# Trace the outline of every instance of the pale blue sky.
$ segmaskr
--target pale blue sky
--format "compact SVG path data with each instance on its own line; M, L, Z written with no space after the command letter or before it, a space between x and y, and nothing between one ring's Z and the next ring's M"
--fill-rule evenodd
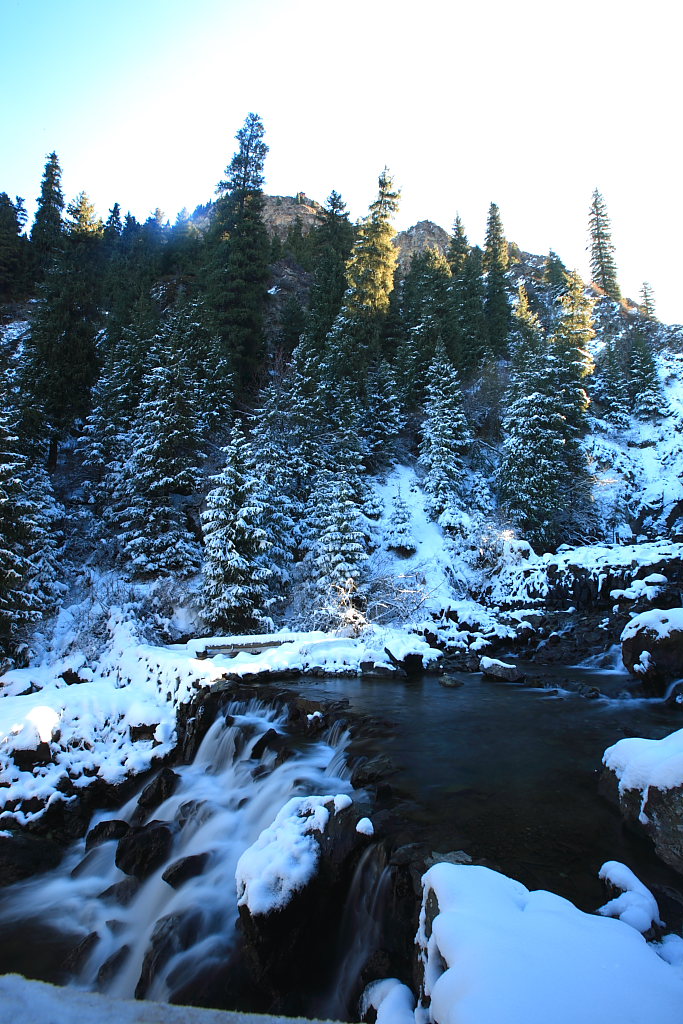
M643 279L651 281L661 319L683 321L678 239L683 235L683 215L680 202L681 7L670 0L581 0L569 5L546 0L412 1L369 0L131 0L0 0L0 87L2 91L0 191L23 195L32 209L48 151L58 151L67 200L84 188L104 217L115 200L143 220L158 205L169 218L210 198L235 148L234 135L251 109L263 116L270 152L266 165L266 190L274 195L304 191L321 202L336 187L358 218L375 195L377 175L388 164L403 192L398 228L428 217L448 229L459 211L471 241L482 242L489 202L498 202L507 236L531 252L557 251L567 264L587 275L587 214L593 187L602 189L610 213L622 289L636 299Z

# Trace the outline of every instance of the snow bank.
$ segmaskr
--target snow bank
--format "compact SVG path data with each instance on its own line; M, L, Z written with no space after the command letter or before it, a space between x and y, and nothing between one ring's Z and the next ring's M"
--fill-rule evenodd
M599 908L598 913L604 916L617 918L644 934L651 930L654 925L663 926L656 900L650 891L627 866L617 861L610 861L603 864L599 872L599 877L621 893Z
M362 997L360 1007L360 1014L364 1019L371 1007L377 1011L376 1024L415 1024L415 999L410 989L396 978L388 978L374 982L367 986Z
M265 914L285 907L293 894L303 888L315 874L321 850L313 833L324 833L332 816L352 805L351 798L345 794L321 796L295 797L289 800L279 812L271 825L261 833L257 841L244 852L238 861L235 874L239 906L246 906L252 914Z
M96 993L87 993L28 980L16 975L0 975L0 1024L15 1024L20 1021L24 1024L69 1024L76 1020L81 1024L270 1024L316 1024L302 1018L273 1017L174 1005L148 1001L112 999Z
M547 891L530 891L521 884L488 868L466 865L436 864L423 877L424 898L417 937L424 967L425 994L432 999L429 1019L442 1024L554 1024L622 1024L626 1021L642 1024L680 1024L683 1004L683 976L656 953L638 932L621 921L583 913L566 900ZM438 913L429 927L426 905L431 892L438 901Z
M614 772L619 782L619 791L638 790L643 793L643 805L646 801L648 789L652 786L665 791L683 784L683 728L659 740L631 737L620 740L604 752L603 764Z

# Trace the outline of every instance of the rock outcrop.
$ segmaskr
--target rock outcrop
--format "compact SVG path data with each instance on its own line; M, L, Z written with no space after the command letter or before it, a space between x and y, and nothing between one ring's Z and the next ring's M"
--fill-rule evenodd
M667 683L683 675L683 609L679 608L664 610L656 608L636 616L628 623L621 636L623 661L628 671L641 680L647 691L657 696L663 695Z
M430 220L423 220L404 231L399 232L394 239L394 243L398 250L398 265L400 274L405 275L409 269L413 256L421 253L430 248L435 248L445 254L450 241L450 235L442 228Z

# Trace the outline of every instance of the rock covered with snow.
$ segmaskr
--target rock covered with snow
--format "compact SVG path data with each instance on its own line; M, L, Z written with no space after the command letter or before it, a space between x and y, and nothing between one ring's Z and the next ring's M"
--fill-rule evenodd
M603 756L604 773L603 788L607 795L615 798L626 821L646 832L652 839L659 857L678 871L683 873L683 728L659 740L631 737L621 740L606 750Z
M603 864L599 872L599 878L605 883L612 898L597 911L602 915L619 919L648 937L654 937L663 925L659 915L659 910L656 900L650 891L625 864L617 861L610 861Z
M485 677L510 682L520 682L524 680L525 676L516 666L499 660L488 657L481 657L479 665L479 670Z
M657 1020L657 1024L679 1024L683 1005L683 976L647 944L640 933L622 921L586 914L561 897L547 891L530 891L518 882L483 866L436 864L423 877L423 898L418 935L422 979L421 1004L433 1024L553 1024L645 1022Z
M259 1006L269 1009L279 1005L282 994L303 985L335 932L359 851L367 846L370 836L365 828L357 829L359 815L349 796L343 793L336 795L294 797L285 804L272 823L240 857L235 871L244 966L250 989L259 992Z
M667 681L683 676L683 608L663 609L655 608L633 617L623 631L621 637L623 662L627 669L639 678L651 692L661 696Z

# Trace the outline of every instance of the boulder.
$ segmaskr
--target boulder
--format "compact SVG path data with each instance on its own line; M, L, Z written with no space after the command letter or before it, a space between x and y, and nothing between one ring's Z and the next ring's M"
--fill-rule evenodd
M642 682L647 692L655 696L663 695L669 682L683 675L683 608L663 609L655 608L634 617L627 625L621 634L622 656L625 667Z
M0 887L9 885L38 873L52 869L60 863L63 851L57 844L49 840L20 833L0 835Z
M116 852L115 863L123 872L143 881L166 860L170 851L173 839L173 830L166 822L152 821L146 825L133 827L120 840Z
M127 822L116 819L112 819L99 822L87 833L85 849L88 851L104 842L114 839L119 840L129 831L130 826Z
M162 875L162 879L175 889L179 888L188 880L202 874L209 858L208 852L184 857L174 862L166 869Z
M600 782L600 790L603 795L618 805L626 825L635 831L648 836L653 842L655 851L659 858L683 875L683 784L666 788L650 785L643 789L620 787L618 775L612 767L604 766Z
M144 811L148 811L156 808L173 794L181 778L168 767L164 767L151 782L147 784L142 791L138 800L138 808Z
M520 672L517 666L506 663L499 660L486 657L482 657L479 663L479 670L485 677L510 682L522 682L525 678L524 673Z

